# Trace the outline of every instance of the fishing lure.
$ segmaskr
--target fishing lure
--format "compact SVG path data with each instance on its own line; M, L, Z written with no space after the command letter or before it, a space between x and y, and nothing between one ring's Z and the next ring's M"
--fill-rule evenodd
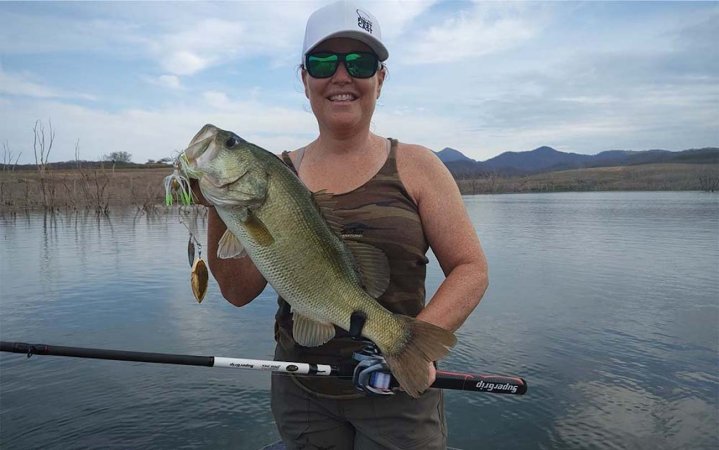
M187 178L180 174L179 165L179 161L175 161L173 173L164 179L165 195L165 204L170 207L173 203L173 197L179 203L186 206L192 204L192 193L189 181Z
M191 273L190 277L191 281L191 287L194 295L198 302L201 303L207 291L209 276L209 272L206 264L202 257L202 247L193 234L180 218L180 222L188 229L189 237L187 249L188 255L188 259L191 269ZM196 255L196 248L197 250L197 258Z
M192 265L191 276L191 285L193 293L199 304L202 302L206 293L208 285L209 273L204 260L197 258Z

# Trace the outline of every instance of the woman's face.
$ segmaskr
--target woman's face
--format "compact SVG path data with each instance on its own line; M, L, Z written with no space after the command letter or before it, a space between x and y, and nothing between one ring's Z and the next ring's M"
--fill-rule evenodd
M382 68L371 78L363 79L350 76L343 63L340 63L335 74L328 78L314 78L309 75L306 70L301 71L306 95L309 100L314 114L319 122L320 130L327 129L336 132L352 132L363 127L369 129L370 121L386 74ZM370 47L359 41L347 38L333 38L325 41L318 45L313 51L323 51L344 53L355 51L371 51Z

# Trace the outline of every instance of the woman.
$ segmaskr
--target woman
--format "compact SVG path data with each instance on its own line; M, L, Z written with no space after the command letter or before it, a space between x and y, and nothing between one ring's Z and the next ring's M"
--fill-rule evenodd
M454 332L478 304L487 286L487 268L481 246L466 212L457 185L441 161L427 148L382 137L370 132L370 122L386 76L385 61L389 54L382 42L379 24L374 16L344 1L317 10L308 20L303 49L302 82L319 127L319 136L305 147L281 155L311 191L325 190L335 195L335 212L344 225L343 233L381 248L390 263L390 285L378 301L392 312L414 316ZM365 397L346 380L276 376L272 377L272 409L281 435L288 448L446 448L446 432L441 390L430 389L415 400L402 392L390 397ZM249 303L262 292L267 283L249 259L229 260L216 259L218 241L226 228L214 210L209 211L208 238L210 267L224 297L237 307ZM277 343L275 359L344 364L360 345L343 332L326 344L315 348L302 347L294 342L288 305L280 298L275 328ZM447 277L426 306L424 281L427 260L425 253L431 247ZM433 382L436 368L431 363L427 368L427 377Z

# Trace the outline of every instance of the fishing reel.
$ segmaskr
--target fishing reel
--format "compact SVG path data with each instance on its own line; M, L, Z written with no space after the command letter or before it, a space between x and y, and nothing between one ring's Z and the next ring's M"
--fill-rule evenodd
M353 383L357 389L366 393L371 396L383 396L394 395L394 392L391 388L392 376L388 365L375 344L370 343L362 349L353 353L353 359L358 362L354 369L353 376Z
M358 390L362 391L371 396L385 396L394 394L390 386L392 380L392 376L389 367L377 346L371 341L364 338L361 333L366 320L366 315L360 311L354 311L350 318L350 325L349 334L356 341L366 344L361 350L353 353L353 359L358 362L353 371L353 384Z

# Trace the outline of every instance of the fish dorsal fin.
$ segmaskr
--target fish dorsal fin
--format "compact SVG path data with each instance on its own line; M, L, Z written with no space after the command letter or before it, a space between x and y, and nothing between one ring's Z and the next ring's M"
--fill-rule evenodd
M369 244L358 242L349 238L345 238L344 243L351 252L354 257L363 287L368 294L374 298L377 298L383 294L389 285L390 279L390 270L387 258L383 251Z
M217 257L221 259L241 258L247 255L247 254L243 246L237 238L228 229L223 234L218 243Z
M341 234L343 226L339 217L334 210L336 203L332 194L325 190L323 190L312 193L312 199L320 212L330 227L337 235Z
M334 337L335 333L335 327L330 323L324 323L313 320L294 311L293 316L293 335L295 342L303 346L310 347L315 347L324 344Z

